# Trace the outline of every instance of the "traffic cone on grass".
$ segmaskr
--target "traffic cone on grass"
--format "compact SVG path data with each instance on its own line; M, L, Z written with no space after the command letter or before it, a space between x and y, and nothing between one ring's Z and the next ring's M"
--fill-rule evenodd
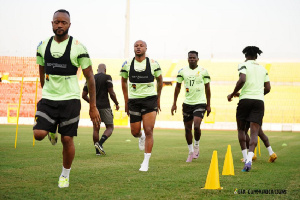
M207 177L205 185L205 187L201 189L222 189L224 188L220 187L219 174L218 164L217 151L213 151L213 153L211 161L210 166Z
M225 157L225 159L223 167L222 175L236 175L234 174L234 170L233 159L231 149L231 145L228 145L227 151Z

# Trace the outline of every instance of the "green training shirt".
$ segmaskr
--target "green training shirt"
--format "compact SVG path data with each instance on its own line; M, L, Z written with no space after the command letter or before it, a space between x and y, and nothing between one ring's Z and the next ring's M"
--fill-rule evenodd
M264 67L260 65L254 60L249 60L240 64L239 63L238 69L239 73L242 73L246 75L246 81L243 87L242 87L239 99L255 99L264 101L264 83L270 81L269 78L267 71Z
M184 83L186 90L184 103L187 104L191 105L202 104L206 104L206 100L205 87L204 85L210 82L210 77L206 69L205 69L198 65L196 69L192 69L188 66L178 71L177 80L178 83L182 83L184 80Z
M45 79L44 84L42 91L42 98L53 100L61 100L80 99L81 93L79 86L78 81L77 75L62 76L60 75L54 75L48 74L50 75L45 75ZM80 67L83 69L85 69L93 64L92 63L89 57L87 50L84 45L82 45L77 39L73 38L70 55L70 59L73 66ZM51 54L54 58L60 58L64 53L66 49L70 36L69 38L59 43L53 39L50 50ZM45 62L44 58L47 45L50 38L49 38L39 43L37 50L37 64L45 67Z
M126 79L128 78L129 84L128 88L129 92L128 97L130 99L135 99L144 98L150 96L157 95L157 91L156 91L154 82L146 83L132 83L130 82L128 77L129 75L130 67L132 60L128 60L123 63L122 68L120 72L120 76ZM151 72L154 77L159 77L161 74L161 69L159 63L154 60L150 59ZM134 69L138 72L145 71L146 69L146 59L145 59L141 62L136 61L136 58L134 61Z

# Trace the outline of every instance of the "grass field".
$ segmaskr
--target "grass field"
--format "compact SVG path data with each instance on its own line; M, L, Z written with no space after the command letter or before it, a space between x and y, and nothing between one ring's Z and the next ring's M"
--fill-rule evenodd
M138 170L143 159L143 154L138 148L138 140L131 136L129 129L115 129L114 133L105 144L106 156L96 156L92 140L91 128L79 128L79 135L75 138L76 154L70 176L70 187L62 189L57 187L58 178L61 172L62 162L62 146L60 140L55 147L46 139L32 146L32 126L20 126L18 135L17 148L14 147L16 125L0 125L1 140L0 145L0 199L299 199L300 193L300 133L284 132L265 132L269 137L273 150L279 155L275 163L268 163L268 154L266 149L261 145L261 156L254 162L251 172L247 173L240 172L244 165L240 162L242 156L237 139L237 133L233 131L203 131L200 143L200 158L190 163L185 162L188 152L183 130L170 130L156 129L154 133L154 146L148 172L139 172ZM220 184L224 190L203 190L213 151L217 149L220 178ZM235 176L221 176L226 151L229 144L231 144L235 171ZM256 190L286 190L286 194L247 194ZM246 192L246 194L234 194L235 189ZM288 146L281 146L284 142ZM130 142L126 142L129 138Z

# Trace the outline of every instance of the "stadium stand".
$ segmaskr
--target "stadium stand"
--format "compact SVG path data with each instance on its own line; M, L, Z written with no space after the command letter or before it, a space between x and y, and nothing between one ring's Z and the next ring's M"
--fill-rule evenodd
M264 120L267 123L300 123L300 63L263 63L261 64L268 67L272 87L271 93L266 96L265 100L266 110ZM34 107L36 83L36 78L39 77L38 70L34 57L9 57L5 56L0 58L0 74L9 73L9 83L0 83L1 94L0 101L0 117L7 117L8 105L18 105L19 101L21 84L20 80L23 75L31 81L25 81L24 83L22 99L20 111L20 117L34 117ZM238 74L237 70L238 62L220 62L205 60L200 60L199 64L208 70L211 77L211 89L212 95L211 104L215 111L214 118L216 122L235 122L235 111L239 99L234 99L232 103L227 102L227 96L233 89L238 78ZM169 86L164 86L161 101L161 111L157 118L158 121L182 121L181 110L181 105L184 99L184 90L182 89L177 102L178 109L176 114L172 117L170 111L173 100L175 82ZM114 89L120 102L121 109L124 110L124 104L120 80L119 72L125 59L93 59L93 69L95 74L99 63L105 63L107 67L107 73L111 75L114 82ZM178 70L188 65L187 60L158 60L162 69L164 78L169 78L175 81ZM81 118L89 119L88 110L89 108L87 103L82 100ZM80 87L83 88L85 80L80 69L78 73L80 80ZM38 101L41 97L41 91L40 84L38 84ZM13 110L10 114L15 114Z

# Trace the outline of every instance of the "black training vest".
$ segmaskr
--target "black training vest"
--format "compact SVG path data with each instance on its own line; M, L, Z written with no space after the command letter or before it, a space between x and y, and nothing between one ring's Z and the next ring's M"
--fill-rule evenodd
M151 72L151 68L149 59L150 58L146 57L146 70L141 72L138 72L134 70L134 62L135 58L133 58L133 59L130 66L129 77L129 81L132 83L147 83L154 82L154 77Z
M67 76L72 75L76 75L77 73L78 68L71 63L70 54L73 37L71 35L70 37L65 51L63 55L59 58L54 58L51 53L50 50L51 44L53 39L53 35L49 40L48 44L47 45L44 58L45 62L45 73L47 74L56 75Z

